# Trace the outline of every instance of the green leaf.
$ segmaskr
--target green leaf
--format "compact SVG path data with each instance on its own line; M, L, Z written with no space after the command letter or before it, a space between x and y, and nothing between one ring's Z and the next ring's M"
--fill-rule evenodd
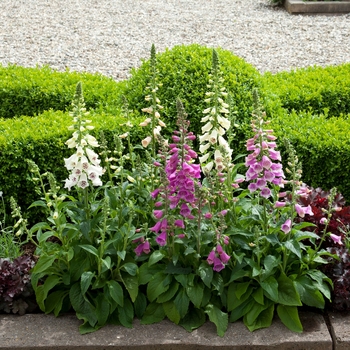
M217 334L222 337L223 337L227 329L228 325L228 314L221 311L217 306L210 304L205 308L205 313L207 313L209 317L209 320L215 324L217 329Z
M191 309L186 315L180 322L179 324L189 332L192 332L193 330L198 328L204 324L206 320L205 312L201 309Z
M244 315L244 319L243 319L246 326L254 324L260 313L266 309L270 304L269 303L261 305L260 303L254 302L254 304L248 312Z
M33 270L33 273L38 274L45 271L46 270L50 267L51 267L56 258L55 254L50 256L46 255L41 255Z
M85 300L81 292L80 283L76 282L71 288L69 294L70 301L74 310L76 311L77 318L84 321L83 325L88 322L91 327L96 327L98 319L97 318L95 309L91 303Z
M235 322L245 315L248 311L249 312L254 305L255 303L254 299L250 296L249 295L247 299L232 310L230 316L230 322Z
M132 276L123 274L123 279L124 285L128 292L133 303L136 299L139 291L138 279L138 276Z
M234 292L238 300L239 299L240 299L243 294L245 294L251 282L249 281L250 282L236 283L235 282L234 288Z
M300 242L297 241L293 239L285 242L284 245L288 250L292 252L300 259L301 259L301 249Z
M107 258L101 260L106 269L109 270L111 266L111 260L110 256L105 257Z
M164 272L168 274L177 274L186 275L190 273L191 273L191 267L186 267L176 266L171 262L170 261L166 268Z
M274 268L278 266L280 262L280 257L276 258L276 257L272 255L269 255L265 257L264 262L264 266L265 270L262 275L261 277L264 279L268 277L272 272L274 269Z
M307 270L307 275L311 277L313 280L317 282L317 287L318 289L326 298L330 300L331 296L330 291L330 285L332 285L332 282L325 274L318 270Z
M237 308L249 298L251 297L251 294L253 290L253 287L249 287L244 294L240 295L240 298L238 299L236 294L236 290L239 283L232 282L229 286L228 288L227 299L227 305L228 311L231 311Z
M274 304L271 304L270 306L260 312L260 314L255 319L253 323L248 324L246 321L244 322L247 328L252 332L257 329L266 328L270 326L272 322L274 314Z
M178 293L174 301L181 318L185 317L186 313L188 312L189 304L189 299L184 288L181 288Z
M60 290L52 293L48 296L45 302L45 313L51 313L53 310L56 317L58 316L62 308L63 301L66 296L70 293L66 290Z
M300 297L298 293L292 280L287 277L284 273L281 273L281 274L277 281L278 283L278 303L283 305L294 306L301 306L302 304L300 300Z
M292 331L299 333L302 333L303 329L302 325L300 321L297 307L295 306L278 305L277 308L277 313L279 317L285 326Z
M179 284L177 281L172 281L170 285L168 290L160 295L159 297L158 295L157 302L159 303L163 303L168 301L172 299L178 290Z
M148 265L148 267L150 267L159 261L163 259L164 256L163 253L158 250L154 251L156 252L153 252L149 258Z
M180 320L180 313L179 313L175 304L173 301L168 301L164 303L162 303L165 314L168 318L168 319L176 324L178 324Z
M266 296L273 301L276 302L278 301L278 283L276 279L272 276L269 276L268 278L262 281L260 281L260 284L264 291L265 296Z
M144 263L139 269L139 284L142 285L146 284L152 279L155 274L164 270L164 265L160 264L154 265L150 267L149 268L148 263Z
M95 309L96 315L98 322L98 326L104 326L106 323L110 313L110 305L105 297L102 293L99 293L95 299Z
M126 271L127 272L132 276L136 276L138 269L137 265L134 263L132 263L128 262L130 263L125 263L125 264L121 266L121 269Z
M81 283L80 281L81 287L81 291L83 295L86 293L90 285L92 280L95 275L96 274L90 271L87 271L83 273L81 277Z
M107 282L108 290L111 297L118 305L123 306L124 299L123 294L123 290L119 283L118 282L114 280L111 280Z
M194 305L195 307L199 309L201 305L203 298L204 291L204 287L200 284L198 283L196 283L192 286L187 286L186 291L187 294L190 300Z
M138 319L142 319L143 316L147 306L147 300L146 296L142 293L138 293L137 297L134 303L134 307L136 316Z
M162 305L155 302L154 302L150 304L149 304L146 309L144 314L141 320L141 324L151 324L159 322L164 319L165 315L164 309Z
M324 297L318 289L318 284L312 280L309 276L298 276L294 281L297 290L300 296L300 298L303 304L313 307L318 307L316 308L324 309L325 303Z
M89 245L79 245L79 247L80 247L86 251L96 256L97 257L99 257L97 249L93 246Z
M259 287L261 288L257 288L252 294L252 296L256 302L262 305L264 305L264 292L263 288Z
M154 276L152 280L148 283L147 288L147 295L148 299L152 302L157 299L158 296L163 293L169 289L169 285L171 281L171 279L168 275L164 275L164 273L160 272L155 275Z
M207 265L206 263L202 263L199 267L198 272L200 277L204 283L208 288L211 288L211 284L213 277L213 271L212 267Z
M132 328L132 324L134 316L134 311L133 306L131 302L128 298L125 298L124 301L123 306L119 306L118 304L119 319L120 323L125 327L130 328Z
M45 306L44 302L47 297L49 291L58 284L62 281L60 277L56 275L50 275L45 281L43 285L37 287L36 293L36 297L39 307L40 305L41 310L45 311Z

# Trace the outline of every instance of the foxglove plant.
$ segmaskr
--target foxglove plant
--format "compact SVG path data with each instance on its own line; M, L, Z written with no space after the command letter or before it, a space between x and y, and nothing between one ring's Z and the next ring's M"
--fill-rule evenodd
M71 172L68 178L65 182L65 187L69 190L74 186L84 189L89 186L89 179L93 186L101 186L102 184L100 177L103 173L98 154L93 151L92 148L99 147L97 140L88 132L94 128L94 127L88 124L92 122L84 117L88 114L85 109L81 82L78 82L73 102L73 110L71 114L73 117L74 124L69 127L69 130L74 130L73 135L66 143L69 148L76 148L76 152L71 157L64 159L66 168Z
M189 122L185 120L185 114L181 101L177 100L178 120L177 124L180 129L175 131L172 137L173 143L169 144L168 158L164 154L162 159L166 161L165 168L164 178L161 182L163 185L152 192L152 196L155 200L160 195L160 200L154 205L158 208L153 212L157 222L150 230L158 234L156 240L158 244L162 246L167 244L169 234L174 236L174 228L179 228L184 229L185 225L184 220L196 218L191 211L197 207L196 187L200 187L199 179L201 177L199 164L195 164L193 160L197 158L197 153L191 149L190 142L195 140L195 136L192 132L188 132ZM156 167L162 164L156 163Z
M142 146L146 148L150 143L152 146L152 155L155 159L156 151L156 139L160 134L161 128L166 126L164 122L160 119L160 115L159 111L163 109L163 105L160 105L160 101L157 96L157 92L161 84L157 82L157 70L156 51L153 43L151 48L150 67L150 82L146 89L150 92L145 98L146 101L150 101L151 106L142 109L142 111L151 115L139 124L144 127L150 126L151 131L151 135L142 140Z
M232 150L224 136L227 130L229 130L231 126L231 121L225 116L229 114L228 105L224 100L227 94L223 85L223 80L219 67L219 61L217 53L214 49L213 51L212 62L212 70L208 86L212 90L206 93L207 98L204 101L210 105L202 112L206 115L200 121L206 124L202 128L203 134L199 137L200 145L199 149L202 155L199 159L204 173L210 172L214 165L217 171L220 172L230 167L231 158L232 154ZM210 158L214 156L214 161Z

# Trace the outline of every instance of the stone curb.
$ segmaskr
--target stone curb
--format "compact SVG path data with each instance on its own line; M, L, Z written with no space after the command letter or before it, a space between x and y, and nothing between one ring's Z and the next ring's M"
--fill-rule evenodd
M334 343L334 350L346 350L350 349L350 312L338 313L334 313L330 312L328 313L329 319L331 336L332 336Z
M0 350L75 350L79 349L110 350L142 350L146 349L155 350L200 350L204 349L237 350L265 350L272 349L295 350L332 350L332 340L325 321L322 315L304 311L300 313L300 318L304 328L304 332L300 334L291 332L278 320L274 320L273 324L268 329L261 329L251 333L246 328L241 321L230 324L224 337L217 336L215 326L211 323L207 323L191 333L176 325L166 320L153 325L141 325L139 321L135 320L133 329L109 325L94 333L83 335L79 334L78 327L81 322L73 315L67 315L56 318L52 315L36 314L30 314L22 316L10 315L0 315Z
M285 0L284 6L289 13L294 14L322 14L320 13L327 14L339 14L350 13L350 0L333 1L317 2L306 2L302 0Z

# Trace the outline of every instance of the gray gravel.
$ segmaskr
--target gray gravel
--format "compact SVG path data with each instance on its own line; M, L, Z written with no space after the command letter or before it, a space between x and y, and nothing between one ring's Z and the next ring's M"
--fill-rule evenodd
M127 79L131 67L138 67L143 59L149 57L150 47L153 42L158 52L179 44L197 43L210 47L221 47L230 51L252 64L261 72L269 71L274 72L313 65L332 65L350 62L350 14L338 16L316 16L290 15L284 9L269 6L267 0L0 0L0 60L2 64L15 63L26 67L46 64L61 71L68 67L72 70L98 72L118 80Z

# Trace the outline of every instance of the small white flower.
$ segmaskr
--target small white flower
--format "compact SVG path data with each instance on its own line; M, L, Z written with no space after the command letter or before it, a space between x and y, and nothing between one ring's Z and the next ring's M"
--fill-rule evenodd
M218 133L216 129L214 129L210 135L209 140L209 141L211 144L215 144L217 141Z
M158 119L158 124L162 127L166 127L166 125L163 121L159 120Z
M65 166L68 170L71 170L75 168L76 167L79 160L79 155L78 157L77 153L75 153L68 158L64 158Z
M203 167L203 172L205 173L209 173L212 169L214 164L212 161L210 162Z
M135 179L129 175L128 174L127 178L129 182L134 183L135 181Z
M100 164L100 160L98 159L98 155L92 150L88 148L85 149L85 150L88 157L91 163L95 165L99 165Z
M86 135L85 138L89 145L93 147L99 147L99 145L96 139L96 138L91 135Z
M203 163L207 161L209 157L210 153L208 153L203 156L199 157L200 164L201 163Z
M127 138L128 134L128 132L127 132L125 133L124 133L120 135L119 134L119 138L123 138L121 139L126 138Z
M201 119L201 122L205 123L206 122L209 120L211 120L211 119L210 115L208 115L204 117Z
M153 131L154 136L160 135L161 128L162 127L158 125L158 126L155 127Z
M152 139L149 135L148 137L147 137L141 141L142 145L142 146L146 148L150 143Z
M220 125L227 130L230 128L230 121L226 118L221 116L217 116L219 117L217 118Z
M205 133L205 134L200 136L199 139L200 143L202 143L208 140L209 140L209 133Z
M146 107L148 108L143 108L142 111L143 112L151 114L153 113L153 108L151 107Z
M213 125L212 126L211 122L209 122L202 127L202 131L203 133L206 132L210 131L212 129Z
M210 143L206 143L208 144L203 145L205 144L200 145L199 149L200 153L203 153L209 149L211 145Z

